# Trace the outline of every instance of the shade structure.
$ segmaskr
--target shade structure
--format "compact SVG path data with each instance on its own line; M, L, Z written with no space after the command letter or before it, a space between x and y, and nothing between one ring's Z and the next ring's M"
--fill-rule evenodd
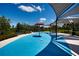
M63 24L67 24L70 23L70 20L72 20L73 21L73 23L78 23L79 21L78 20L79 20L79 16L78 17L75 16L74 18L72 15L76 15L76 14L79 14L79 4L78 3L77 4L74 4L74 3L52 3L52 4L50 4L56 15L56 21L54 23L51 24L57 26L55 27L55 31L56 31L56 40L57 40L57 33L58 31L57 30L58 30L58 25L62 24L63 25ZM74 31L72 31L72 35ZM77 22L76 22L77 21ZM63 24L62 23L63 23ZM74 25L73 26L74 26ZM74 28L74 27L73 27Z
M56 41L57 39L57 26L59 18L63 15L63 12L64 14L66 10L70 8L73 4L71 3L62 3L64 4L60 3L54 3L50 4L56 15L56 21L50 25L56 25L55 29L56 35ZM51 37L52 37L52 36L51 35Z
M69 20L73 20L74 24L75 23L79 22L79 16L76 14L79 14L79 4L77 3L78 4L70 3L54 3L50 4L52 8L53 8L55 12L57 17L58 17L57 22L57 24L60 23L66 23L64 24L69 23ZM52 25L56 24L56 22L55 22L51 24L54 24ZM72 17L73 18L68 18L68 17ZM76 15L77 15L77 16L76 17Z
M79 4L75 4L69 8L63 15L63 17L70 16L74 15L79 14Z
M34 25L39 26L38 30L38 32L39 30L38 35L34 35L33 37L41 37L40 31L40 27L44 25L44 23L43 22L39 22Z
M56 14L56 16L60 16L74 4L72 3L52 3L50 4L51 6L54 10Z

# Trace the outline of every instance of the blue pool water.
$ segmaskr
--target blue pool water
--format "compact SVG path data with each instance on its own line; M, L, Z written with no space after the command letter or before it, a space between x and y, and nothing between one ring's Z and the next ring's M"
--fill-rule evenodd
M62 37L57 40L55 40L55 37L57 36L53 35L51 39L51 36L48 34L43 32L39 33L41 34L41 37L33 37L34 35L38 35L38 32L35 32L35 34L31 34L27 36L21 37L23 38L18 39L15 41L7 45L2 48L0 48L0 56L36 56L34 55L39 56L70 56L71 54L70 50L68 49L69 47L67 43L65 41L63 37ZM60 40L64 40L65 43L61 43ZM67 50L65 50L66 47ZM70 51L67 51L68 50Z
M48 45L51 40L51 38L48 34L42 33L41 34L42 37L33 37L33 35L38 35L38 33L34 33L36 34L32 34L21 38L16 40L16 41L13 42L7 45L2 48L0 48L0 56L35 56L36 55L41 51Z
M62 37L58 36L58 37L60 37L60 38L57 38L57 40L55 40L56 39L56 36L54 35L52 36L52 38L51 38L51 42L48 44L48 46L39 53L37 54L37 56L71 56L72 55L70 47L68 45L65 40L65 41L63 36ZM63 42L60 42L60 40L63 40ZM65 42L63 43L63 42Z

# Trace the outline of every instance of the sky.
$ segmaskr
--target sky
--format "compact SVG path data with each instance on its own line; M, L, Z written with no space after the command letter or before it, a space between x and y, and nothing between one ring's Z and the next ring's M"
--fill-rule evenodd
M16 25L19 21L20 23L24 23L28 24L33 25L38 22L43 22L45 24L49 24L55 21L56 20L56 16L53 10L49 4L45 3L0 3L0 16L4 16L9 19L10 19L11 26L12 25Z

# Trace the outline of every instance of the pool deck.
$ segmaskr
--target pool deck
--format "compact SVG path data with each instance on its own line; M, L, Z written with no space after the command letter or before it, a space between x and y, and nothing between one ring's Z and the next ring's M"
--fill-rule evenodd
M0 41L0 48L1 48L14 41L22 37L32 34L33 33L28 33L30 34L22 34L15 37L10 38L2 41Z
M71 50L74 55L79 56L79 36L73 35L75 36L70 35L70 34L61 33L58 35L63 35L64 34L64 40L67 42L65 42L61 39L57 40L62 43L67 43Z
M79 36L67 36L69 37L65 37L65 40L68 44L71 49L75 52L76 56L79 56Z

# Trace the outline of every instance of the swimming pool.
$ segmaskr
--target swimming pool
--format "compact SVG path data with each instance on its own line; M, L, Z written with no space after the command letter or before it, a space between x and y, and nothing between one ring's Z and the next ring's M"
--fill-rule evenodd
M47 32L43 32L39 33L41 34L41 37L34 37L34 35L38 35L38 32L36 32L27 36L22 37L11 43L1 48L0 49L0 56L68 56L72 55L71 50L69 50L69 47L67 43L62 43L58 41L61 39L65 41L64 42L66 41L64 39L63 36L62 37L58 36L59 37L58 40L55 40L56 35L55 37L55 35L51 36L53 37L51 38L50 34L46 33Z
M32 35L25 36L19 39L18 39L15 41L7 45L2 48L0 48L0 56L35 56L36 55L41 51L50 43L51 39L51 38L48 34L41 32L41 37L33 37L33 35L38 35L38 33L30 34Z

